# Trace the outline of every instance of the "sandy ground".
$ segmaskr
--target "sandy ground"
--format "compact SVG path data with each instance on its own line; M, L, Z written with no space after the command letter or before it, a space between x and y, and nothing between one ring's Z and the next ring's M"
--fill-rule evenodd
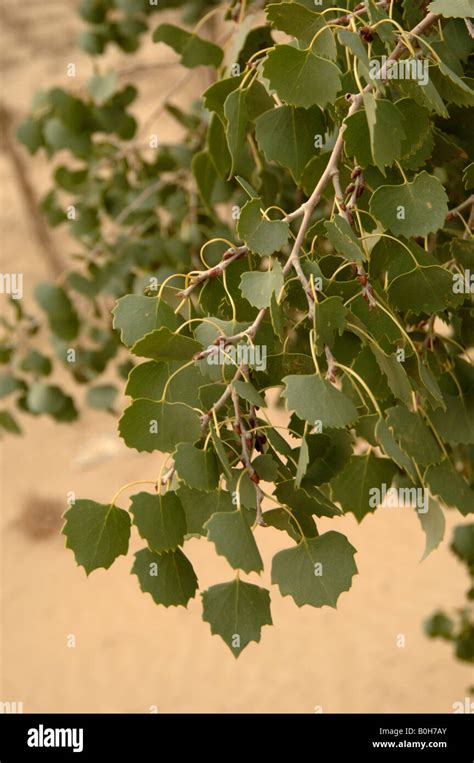
M110 571L97 571L87 580L57 530L44 538L32 533L38 526L38 511L55 526L69 490L80 496L108 500L124 482L156 477L161 458L127 451L116 434L113 418L88 411L77 425L60 426L46 420L24 419L25 436L3 441L1 468L2 593L1 626L2 647L0 700L22 702L25 712L188 712L407 712L450 712L453 702L463 700L472 678L464 666L453 659L450 646L424 638L421 621L437 607L460 605L467 582L463 569L444 545L420 565L424 541L417 517L410 510L380 510L358 526L351 516L321 523L321 530L333 528L345 532L358 551L356 559L359 570L351 591L340 596L338 610L299 608L272 587L274 628L263 628L261 644L251 644L237 662L218 637L210 637L209 626L201 621L200 600L194 600L187 610L157 608L150 596L140 593L135 576L129 576L133 556L119 559ZM68 1L56 0L32 6L4 0L0 16L5 32L2 97L19 119L26 113L34 89L66 83L65 64L75 61L81 81L91 76L91 65L73 46L78 23ZM31 234L9 161L0 155L0 171L3 199L0 209L3 271L25 273L27 295L47 272L39 249ZM203 587L232 578L231 570L204 540L193 540L186 547ZM138 111L147 116L163 91L182 75L177 69L137 73L135 80L143 92ZM262 552L267 567L274 552L289 545L284 534L258 529ZM41 157L28 161L32 181L39 191L47 187L47 170ZM108 448L113 452L109 459L80 469L81 457ZM144 63L169 59L167 52L148 45L139 56ZM185 101L199 90L195 79L180 89L177 100ZM128 68L132 61L116 53L110 59ZM447 514L447 539L459 517ZM164 138L174 128L163 119L159 129ZM67 253L69 244L63 233L55 241ZM269 586L268 573L249 579ZM134 536L131 553L141 545ZM397 646L404 635L405 647Z

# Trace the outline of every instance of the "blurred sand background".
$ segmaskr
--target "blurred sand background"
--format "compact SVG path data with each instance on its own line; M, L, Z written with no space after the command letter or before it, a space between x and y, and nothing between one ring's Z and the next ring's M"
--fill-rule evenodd
M250 644L238 661L202 620L200 599L193 600L187 608L159 608L138 587L136 577L129 574L133 556L121 557L109 571L98 570L88 580L59 535L59 514L71 489L79 496L108 501L121 485L133 480L155 478L160 465L160 455L139 455L120 444L113 417L88 410L74 426L58 425L45 418L22 417L25 437L9 437L2 442L1 465L2 598L0 632L2 645L0 701L23 702L25 712L149 712L155 705L159 712L314 712L316 707L325 712L451 712L453 702L463 700L472 677L461 663L454 660L450 645L426 639L421 621L439 607L461 606L467 582L464 570L447 549L453 526L461 521L459 515L448 512L446 539L441 548L420 564L425 541L416 515L410 510L379 510L358 526L353 517L320 521L321 531L332 528L344 532L357 550L358 572L351 591L340 596L338 610L298 608L271 586L274 628L263 627L261 644ZM81 25L70 0L47 0L34 4L3 0L0 11L3 30L2 101L19 122L26 114L35 89L83 83L92 75L92 62L78 50L75 40ZM24 272L26 302L38 280L48 277L46 261L35 238L8 154L0 153L2 272ZM136 57L110 52L105 61L124 71L142 63L145 67L122 79L134 81L142 92L135 113L146 118L162 94L183 76L180 68L154 65L175 60L172 51L146 42ZM232 571L204 540L191 540L186 547L203 587L232 578ZM31 182L39 195L48 188L49 169L42 154L31 159L20 147ZM274 552L289 545L287 536L274 531L257 530L266 567ZM174 91L173 102L185 104L200 91L203 75L198 73ZM176 139L176 125L162 116L156 127L161 140ZM75 245L60 231L53 238L64 262ZM68 62L77 63L77 80L65 77ZM269 573L250 576L249 580L269 586ZM405 648L396 646L399 634L406 636ZM134 534L131 553L142 545ZM68 647L69 635L75 635L76 647ZM94 457L110 450L108 460ZM91 464L80 466L85 453Z

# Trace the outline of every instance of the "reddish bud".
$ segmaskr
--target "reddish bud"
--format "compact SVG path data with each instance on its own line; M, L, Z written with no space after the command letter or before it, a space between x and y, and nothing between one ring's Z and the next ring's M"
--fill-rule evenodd
M362 172L362 171L361 167L357 166L352 170L351 177L353 179L354 179L360 176Z
M217 267L214 267L213 269L208 272L208 278L213 278L217 276L221 273L221 268Z
M353 193L355 189L355 185L352 183L350 183L345 190L345 194L351 194Z
M258 485L260 481L260 480L256 472L254 472L249 475L249 476L252 481L256 484Z

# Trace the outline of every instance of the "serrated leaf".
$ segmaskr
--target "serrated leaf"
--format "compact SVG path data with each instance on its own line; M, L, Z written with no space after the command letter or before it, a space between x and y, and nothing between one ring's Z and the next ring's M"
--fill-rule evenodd
M285 105L267 111L256 120L256 137L259 148L265 155L267 161L275 161L282 166L290 170L295 180L299 180L306 165L316 154L317 150L315 146L316 136L324 137L325 132L324 115L319 108L304 109Z
M443 187L437 178L425 172L421 172L410 182L395 186L381 186L373 194L370 201L370 211L383 225L397 235L412 236L424 236L443 227L448 210L447 202L448 198Z
M242 75L225 78L217 81L204 91L202 96L204 103L206 109L217 114L224 124L226 121L224 110L224 105L228 95L239 87L244 75Z
M173 606L187 606L190 599L194 598L198 587L198 581L191 563L179 547L174 551L165 552L158 554L146 548L139 551L135 554L135 560L131 572L137 576L141 590L150 594L155 602L166 607Z
M174 491L161 495L142 492L131 497L130 511L133 516L133 521L137 528L141 537L146 540L150 549L157 553L174 549L183 543L186 532L186 522L183 508L179 499Z
M207 535L209 540L215 544L217 554L224 556L234 569L241 569L246 572L262 572L263 564L253 533L241 510L232 512L214 513L206 523Z
M345 513L353 513L359 524L369 512L373 512L378 508L377 491L381 493L384 484L387 490L391 485L394 476L396 472L396 466L392 461L375 456L372 451L368 451L364 456L353 455L349 462L340 474L330 482L332 499L340 503Z
M238 578L233 581L212 586L202 593L203 605L203 621L210 623L212 635L219 635L230 648L235 657L239 656L243 649L252 641L259 642L261 637L261 629L263 625L273 625L270 610L270 596L268 591L255 585L244 582Z
M181 56L181 63L188 68L193 68L202 65L218 68L222 62L223 54L223 50L216 45L172 24L161 24L155 30L153 34L153 41L165 43Z
M331 221L326 221L324 224L328 238L337 252L351 261L357 262L361 264L366 260L366 256L357 237L346 219L339 214Z
M432 494L438 497L449 507L455 507L465 516L474 512L474 491L469 484L454 468L449 461L445 460L439 464L430 466L427 470L425 476L425 480Z
M235 510L230 493L223 490L215 490L211 492L206 492L190 488L184 484L180 484L177 494L182 504L185 513L187 533L193 535L200 535L204 536L207 534L204 525L214 513L226 511L231 512Z
M388 288L388 294L390 303L400 310L412 310L416 313L424 312L430 314L445 309L448 305L457 306L463 301L463 295L454 293L452 274L440 266L434 265L432 266L415 266L411 271L404 273L391 281Z
M240 397L255 406L263 408L267 406L264 399L251 383L240 381L234 381L232 385Z
M438 547L444 538L445 528L445 517L442 509L437 502L430 497L428 503L428 510L425 512L417 510L417 514L426 537L425 547L423 555L420 561L424 561L428 557L430 553Z
M324 108L328 103L334 102L341 87L340 72L337 66L329 60L316 55L311 49L303 50L287 45L279 44L269 53L264 65L264 75L270 82L271 87L276 91L283 102L298 107L308 108L314 105Z
M152 452L156 450L163 452L172 452L178 444L183 442L194 443L199 439L201 432L199 416L193 409L183 403L156 402L144 399L137 399L125 411L119 422L119 432L128 447L141 451Z
M410 476L412 480L416 480L416 471L413 462L407 455L398 445L392 433L384 419L381 417L375 427L375 438L385 454Z
M429 429L418 413L411 412L405 406L396 406L386 410L387 417L386 420L387 424L392 431L397 442L401 449L417 463L423 466L438 463L441 459L441 452L439 447Z
M332 347L337 333L342 334L345 328L347 311L343 304L342 298L336 296L327 298L324 300L315 304L314 313L314 322L316 330L316 351L319 356L324 350L324 345Z
M474 0L434 0L429 4L428 9L431 13L440 14L445 17L466 18L474 16Z
M114 318L113 327L121 331L121 341L128 347L133 346L138 340L156 329L164 326L171 330L177 329L179 322L179 318L165 302L156 298L129 294L118 300L112 312Z
M333 517L341 514L340 509L316 486L304 484L303 487L297 488L296 483L293 479L278 483L275 494L280 502L299 515L314 515L320 517Z
M406 373L401 364L398 360L396 355L388 355L376 346L371 343L370 348L375 357L377 363L380 369L385 376L391 391L393 395L407 405L411 405L412 393L412 389Z
M268 5L266 11L268 20L275 28L288 34L307 44L311 42L316 33L324 26L324 16L297 2L282 2ZM337 58L337 50L331 30L328 28L319 34L313 45L314 52L323 57L333 59Z
M465 444L474 444L474 398L472 395L454 396L446 394L443 396L446 407L446 412L439 409L433 411L430 415L430 420L444 441L452 445Z
M306 473L307 468L309 464L309 451L307 442L305 438L303 438L301 443L300 448L297 466L297 470L295 478L295 487L300 488L303 479Z
M273 260L272 270L246 272L241 275L240 288L243 297L251 304L259 309L269 307L272 299L273 295L278 295L284 283L283 271L278 260Z
M396 105L390 101L382 99L376 99L372 93L364 93L363 98L369 131L371 150L374 163L385 175L385 166L390 166L401 157L402 149L402 142L406 136L403 126L403 118Z
M199 342L182 334L174 333L168 328L164 326L147 334L137 341L130 350L135 355L152 359L156 361L162 361L166 362L175 361L186 361L191 359L193 355L200 351L202 348Z
M278 251L287 243L289 235L289 228L288 223L280 220L265 220L261 211L262 205L261 199L254 199L247 202L242 209L238 223L237 228L238 235L246 244L252 252L261 256L269 256Z
M315 375L292 375L282 378L286 388L282 393L282 397L286 398L288 408L296 413L298 417L314 425L320 422L323 428L341 428L352 424L357 418L357 411L351 400L327 381Z
M73 551L77 564L83 567L88 575L94 570L102 567L108 569L119 555L127 555L130 535L130 518L127 512L113 505L100 504L94 501L79 499L64 514L66 522L62 532L66 537L66 547Z
M189 443L180 443L174 456L174 464L179 478L183 481L191 488L203 491L211 491L217 488L219 480L219 471L216 456L212 450L200 450Z
M272 583L278 585L282 596L291 595L298 607L306 604L316 607L328 606L336 608L338 599L341 593L350 589L353 576L358 572L353 558L356 551L344 535L331 531L316 538L302 541L294 548L281 551L274 556L272 564Z

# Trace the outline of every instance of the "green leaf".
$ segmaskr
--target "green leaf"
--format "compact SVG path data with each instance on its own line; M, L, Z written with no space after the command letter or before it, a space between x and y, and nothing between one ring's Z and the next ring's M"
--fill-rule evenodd
M349 512L353 513L359 524L367 514L376 510L379 504L377 496L383 491L383 484L389 490L396 471L396 467L391 460L376 457L372 451L368 451L364 456L353 455L349 462L340 474L330 482L332 499L340 503L345 513Z
M166 607L173 606L187 606L190 599L194 598L198 585L198 581L192 565L179 547L175 550L158 554L148 549L139 550L136 554L131 573L137 575L140 587L142 591L150 594L155 602Z
M98 504L94 501L81 499L76 501L64 514L66 522L62 532L66 537L66 547L73 551L77 564L83 567L88 575L94 570L102 567L108 569L119 555L127 555L130 535L130 518L127 512L113 505Z
M187 533L191 535L199 535L206 536L207 532L204 526L207 521L214 513L227 511L231 512L235 510L230 493L222 490L215 490L212 492L206 492L190 488L186 484L181 484L177 493L184 509L186 520Z
M429 4L428 9L431 13L440 14L445 17L466 18L474 16L474 0L434 0Z
M93 99L97 105L101 105L111 97L117 91L117 75L116 71L112 70L104 75L96 74L88 81L87 88Z
M397 442L401 449L417 463L423 466L438 463L441 459L441 451L429 429L423 421L419 414L409 411L405 406L398 406L387 409L387 424L392 431Z
M69 128L58 118L51 118L46 121L44 125L43 132L45 141L53 151L70 150L77 158L87 159L92 148L92 144L88 133L78 133Z
M200 195L207 206L211 211L216 200L216 189L219 179L214 162L211 157L208 151L202 151L194 155L192 162L192 172L196 180Z
M355 157L357 164L363 168L365 168L373 162L369 130L365 111L360 110L344 119L346 127L344 134L344 148L347 156Z
M395 104L390 101L382 99L376 99L372 93L364 93L363 98L369 131L371 150L374 164L385 174L385 166L390 166L401 157L402 149L402 142L405 137L402 115Z
M60 388L54 385L47 385L41 382L36 382L29 387L27 395L27 404L30 411L37 414L45 413L53 415L57 414L64 406L66 397Z
M423 555L420 561L424 561L428 557L430 553L438 547L444 538L445 528L445 518L444 513L438 503L430 497L428 503L428 511L424 512L418 510L417 514L426 537L425 547Z
M204 91L202 98L206 109L217 114L223 123L227 123L224 112L224 105L226 100L230 93L234 91L239 87L244 75L225 78L217 81Z
M86 399L88 405L95 409L111 411L118 394L118 389L113 385L104 384L91 387L87 390Z
M52 364L49 358L41 353L34 349L29 349L22 361L20 366L23 371L34 374L34 375L47 376L52 372Z
M128 447L141 451L152 452L156 450L163 452L172 452L179 443L185 442L194 443L199 439L201 433L199 417L197 413L187 405L180 403L159 402L143 399L137 399L125 411L119 422L119 432Z
M332 347L337 333L342 334L346 324L347 311L343 304L342 298L337 296L328 298L315 304L314 321L316 329L316 351L319 356L324 350L324 345Z
M162 495L142 492L131 497L130 511L133 516L133 521L137 528L141 537L146 540L150 549L157 553L174 549L183 543L186 532L186 524L184 510L175 492L168 492Z
M281 551L274 556L272 564L272 583L278 585L282 596L291 595L298 607L306 604L316 607L328 606L336 608L338 599L341 593L350 589L353 576L358 572L353 558L356 551L344 535L331 531L316 538L302 541L294 548Z
M16 434L18 435L22 434L22 430L12 415L7 411L0 411L0 433L2 429L12 434Z
M236 658L243 650L251 641L260 642L262 625L273 625L270 610L270 596L267 590L241 580L237 578L233 581L212 586L202 593L203 605L203 621L210 623L212 635L219 635L230 648Z
M455 507L465 516L474 512L474 492L467 481L456 471L449 461L445 460L437 465L433 465L428 468L425 475L425 480L432 494L438 497L449 507Z
M474 162L470 163L464 171L463 176L463 180L465 189L470 189L474 188Z
M396 355L388 355L371 342L370 347L374 355L378 365L383 374L386 376L389 387L394 396L399 399L407 405L411 405L412 397L412 389L406 373L401 364L398 360Z
M179 478L186 483L189 487L204 491L211 491L217 488L219 480L219 474L216 456L212 450L200 450L189 443L179 444L174 457L174 464Z
M256 120L256 137L259 148L265 155L267 161L275 161L282 166L290 170L295 180L299 180L306 165L317 154L316 137L323 138L325 133L324 115L319 108L304 109L287 106L282 106L265 112Z
M338 214L332 221L326 221L324 225L329 239L337 253L341 254L349 260L354 261L360 264L366 260L366 256L357 237L346 219Z
M280 2L282 3L271 4L266 7L267 19L275 28L288 34L307 44L311 42L316 33L324 26L324 18L321 14L314 11L297 2ZM314 51L325 58L336 58L337 52L333 36L330 29L327 29L319 35L313 46Z
M452 274L440 266L434 265L432 266L415 266L411 271L404 273L396 278L389 284L388 295L391 304L400 310L412 310L416 313L424 312L430 314L445 309L448 305L457 306L464 300L462 294L453 293L453 281Z
M422 146L427 137L431 134L431 123L429 117L428 111L410 98L405 98L396 102L396 107L403 117L403 127L405 135L401 148L402 164L404 166L407 159L415 154Z
M341 87L340 72L335 64L314 54L311 49L303 50L287 45L279 44L269 53L264 65L264 75L270 82L271 87L276 91L283 102L298 107L308 108L316 104L323 108L329 103L334 102Z
M254 199L247 202L242 209L237 227L238 235L242 239L252 252L261 256L269 256L278 251L287 243L289 235L289 227L288 223L280 220L270 220L264 219L262 212L262 201L259 199Z
M240 288L243 297L251 304L259 309L270 307L271 300L273 295L278 296L281 289L284 283L283 271L278 260L274 259L272 270L246 272L241 275Z
M224 556L234 569L241 569L246 572L262 572L263 564L253 533L241 510L232 512L221 512L213 514L206 524L208 539L215 544L217 554Z
M275 494L279 501L301 517L301 515L315 515L319 517L333 517L341 514L340 509L334 504L330 500L320 489L312 485L304 483L303 487L297 488L296 481L288 480L278 484Z
M121 332L121 340L128 347L133 346L138 340L156 329L164 326L171 330L177 329L179 323L179 319L165 302L156 298L129 294L118 300L112 312L114 317L113 326Z
M34 155L43 144L43 134L39 123L32 118L28 118L21 123L17 129L16 136L19 141L26 146L30 154Z
M309 451L307 442L306 438L302 438L298 459L297 470L295 480L295 487L299 489L301 487L301 483L306 473L307 468L309 464Z
M202 65L218 68L222 62L223 54L222 49L212 43L202 39L198 36L176 26L171 24L161 24L155 30L153 34L153 41L165 43L181 56L181 63L188 68L193 68Z
M439 637L448 640L452 640L453 636L453 628L454 624L453 621L442 612L439 611L423 622L424 631L428 637L433 638Z
M443 227L448 210L448 198L439 180L435 177L423 171L411 182L395 186L381 186L373 194L370 201L370 210L383 226L397 235L412 236L424 236Z
M266 407L265 401L261 395L257 392L254 386L250 383L245 382L237 380L238 381L233 381L232 385L238 394L240 398L244 399L253 405L261 408Z
M323 428L340 428L351 425L357 418L357 411L353 403L339 390L333 386L327 381L315 375L292 375L282 378L286 388L282 393L282 397L286 398L288 408L296 413L298 417L314 425L320 421Z
M469 565L474 565L474 524L472 523L468 525L459 526L454 529L454 535L451 547L456 556Z
M416 471L412 461L398 445L392 433L384 419L380 418L375 427L375 436L377 441L385 454L410 476L412 480L416 480Z
M474 396L455 396L444 394L444 400L446 407L446 412L438 409L430 413L430 420L442 438L451 445L466 444L474 444Z
M164 326L145 335L135 343L130 351L135 355L152 359L156 361L186 361L191 359L193 355L200 351L202 348L199 342L182 334L174 333L168 328Z
M50 329L59 338L65 340L71 340L77 337L79 330L79 321L78 316L67 294L62 288L51 283L39 283L35 290L35 296L36 300L47 316Z

